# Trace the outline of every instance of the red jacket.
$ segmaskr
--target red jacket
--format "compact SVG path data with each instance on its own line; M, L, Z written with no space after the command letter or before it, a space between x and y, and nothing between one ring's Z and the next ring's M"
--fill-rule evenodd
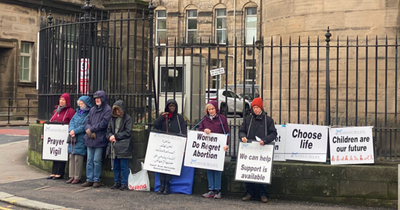
M56 122L68 124L72 118L74 116L75 112L70 106L70 95L67 93L63 93L60 98L64 98L66 102L66 106L62 109L60 113L57 112L57 109L58 105L56 105L51 118L50 118L49 122Z

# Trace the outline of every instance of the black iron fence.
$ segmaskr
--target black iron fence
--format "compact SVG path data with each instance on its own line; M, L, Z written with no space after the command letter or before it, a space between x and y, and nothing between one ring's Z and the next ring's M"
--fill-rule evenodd
M157 111L163 111L166 99L175 98L180 105L182 114L190 119L190 129L204 114L204 103L210 99L217 100L221 110L230 120L231 133L230 138L232 143L228 153L232 156L236 156L238 143L238 130L242 118L247 112L252 98L259 96L264 99L264 108L277 124L291 123L328 125L333 126L373 126L375 157L379 160L397 160L398 152L397 142L399 133L397 112L398 108L398 37L348 37L343 40L339 37L333 37L328 29L323 40L319 37L295 38L270 37L258 41L251 45L238 44L239 39L227 40L225 46L200 40L196 44L190 45L176 42L155 46L155 87L158 105ZM226 73L218 76L211 76L211 73L222 67Z
M105 90L108 95L108 101L111 105L118 99L123 99L128 105L127 110L136 123L146 116L146 100L151 94L148 83L149 47L152 43L148 34L152 34L152 13L146 8L116 12L104 11L92 11L93 7L87 4L84 8L86 13L61 17L54 17L50 14L43 24L40 31L39 60L39 108L38 118L45 120L49 118L61 94L70 93L72 106L76 106L74 102L82 95L91 95L98 90Z
M173 98L178 102L180 111L185 117L189 128L193 128L204 114L205 104L208 100L217 100L222 113L228 116L231 130L229 156L236 156L238 144L238 129L244 116L249 115L252 99L259 96L264 99L264 108L277 124L291 123L310 124L321 124L333 126L374 126L375 158L397 161L398 109L398 37L357 37L345 38L333 37L328 29L324 36L287 38L277 37L263 38L250 44L244 44L245 37L229 39L222 45L210 38L187 44L168 38L165 44L153 45L153 25L154 8L132 11L128 10L116 12L94 11L87 5L85 14L59 18L49 17L40 32L39 87L39 98L38 119L48 119L60 95L65 92L71 93L71 101L75 101L82 95L91 95L100 88L108 93L110 104L120 98L126 101L128 113L132 115L137 126L146 126L150 129L153 120L164 107L168 99Z
M33 99L29 98L0 98L0 119L3 123L0 124L5 126L12 125L17 125L28 124L32 122L37 118L38 102L37 98Z

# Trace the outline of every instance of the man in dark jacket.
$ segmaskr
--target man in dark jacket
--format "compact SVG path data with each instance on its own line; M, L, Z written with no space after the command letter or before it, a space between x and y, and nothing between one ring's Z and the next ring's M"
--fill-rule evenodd
M125 112L124 106L122 100L117 100L114 104L112 108L112 118L109 123L107 130L106 137L109 141L106 154L111 158L115 184L110 188L113 189L128 190L128 179L130 171L129 168L129 161L132 157L132 149L130 146L131 133L133 126L131 117Z
M241 140L245 143L252 140L259 140L260 145L264 145L270 143L276 138L277 134L273 119L266 114L263 109L263 103L261 98L255 98L252 102L251 106L252 108L252 114L246 117L243 122L239 130L239 136ZM262 184L250 183L245 183L247 195L241 199L244 201L247 201L253 198L257 195L261 196L261 201L265 203L268 202L268 195L266 189L266 185Z
M186 124L183 117L178 112L178 106L177 102L173 99L169 99L171 100L168 100L165 108L165 112L161 113L154 123L154 128L169 133L173 133L187 135L187 129ZM158 192L156 193L166 195L170 193L170 185L171 175L167 174L164 174L160 173L160 188Z
M107 103L107 96L105 92L101 90L94 92L94 96L96 106L90 109L90 111L86 121L85 127L86 133L84 137L85 143L87 147L87 159L86 174L87 178L86 182L82 184L82 187L87 187L92 186L96 188L100 187L100 177L102 166L102 156L104 148L107 146L108 142L106 138L106 133L108 124L111 118L111 107Z

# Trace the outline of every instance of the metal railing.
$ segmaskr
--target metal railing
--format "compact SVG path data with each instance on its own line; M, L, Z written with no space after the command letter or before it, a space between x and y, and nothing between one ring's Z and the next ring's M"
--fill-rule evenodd
M29 124L31 120L35 119L37 118L38 100L39 99L23 98L14 98L8 97L10 98L0 98L0 121L7 122L3 125L11 125L16 124L17 120L19 125L26 120L25 124Z
M227 155L236 156L238 144L238 129L256 93L264 100L264 110L278 123L320 124L332 126L358 126L373 125L374 131L375 158L386 160L397 161L398 121L398 37L373 38L367 37L356 37L343 39L333 36L328 29L321 40L319 36L302 38L263 37L250 44L245 43L246 38L242 37L229 39L222 45L212 37L200 37L193 43L178 42L176 38L167 38L165 44L153 45L158 42L153 40L154 6L140 10L116 12L94 11L86 4L86 13L53 20L51 14L40 31L39 119L47 119L61 94L67 92L71 94L71 101L75 101L80 95L92 95L97 89L104 89L109 95L109 104L119 98L123 98L136 125L147 125L151 130L151 124L169 98L177 99L182 114L187 118L188 127L192 128L203 116L206 99L214 98L218 103L222 112L229 117L231 132L230 139L232 143ZM211 76L210 71L222 67L226 72L218 76Z

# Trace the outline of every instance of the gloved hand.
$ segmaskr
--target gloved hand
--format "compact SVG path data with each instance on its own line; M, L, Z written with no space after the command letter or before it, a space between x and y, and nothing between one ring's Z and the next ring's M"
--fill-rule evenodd
M92 133L89 128L88 130L87 128L86 133L89 137L92 135Z
M96 139L96 134L95 133L91 133L91 135L89 135L89 138Z

